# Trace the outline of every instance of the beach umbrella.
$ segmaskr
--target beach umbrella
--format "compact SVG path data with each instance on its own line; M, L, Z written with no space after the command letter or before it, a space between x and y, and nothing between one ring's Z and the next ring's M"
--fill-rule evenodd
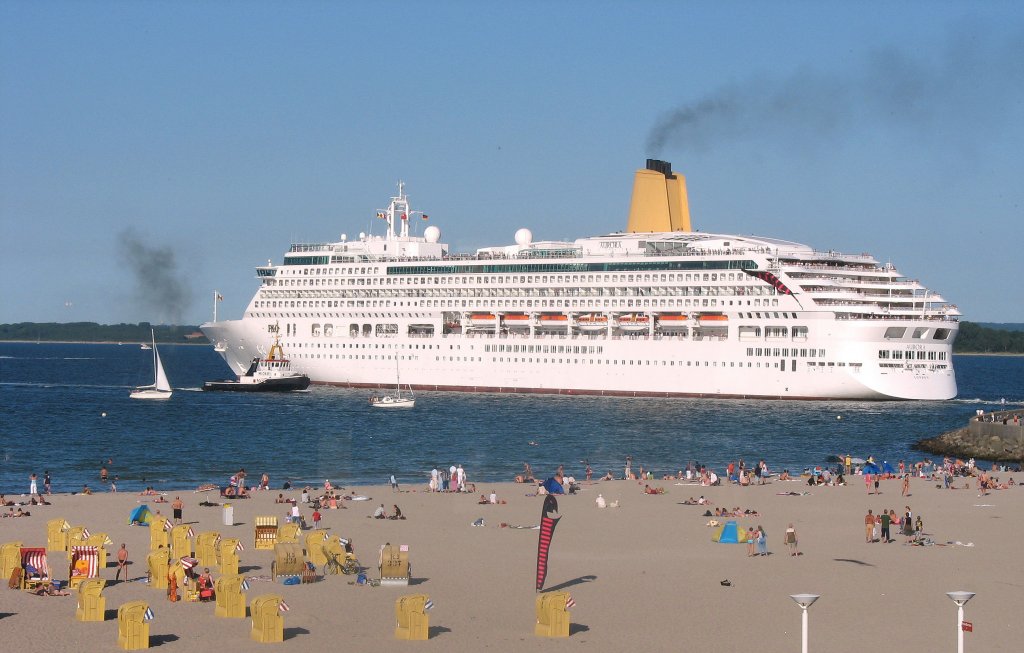
M551 516L558 511L558 503L553 495L549 494L545 496L542 512L538 548L536 571L536 591L540 592L543 588L547 574L548 558L555 528L560 518Z
M861 465L865 464L866 461L862 458L855 457L851 458L851 464Z

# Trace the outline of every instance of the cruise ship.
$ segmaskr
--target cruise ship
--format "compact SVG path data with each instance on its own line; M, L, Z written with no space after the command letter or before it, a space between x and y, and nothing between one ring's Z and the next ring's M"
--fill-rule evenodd
M433 223L414 236L410 224L428 216L412 211L402 183L386 209L377 212L384 233L333 242L292 244L280 263L255 267L259 286L240 320L213 321L200 327L235 372L241 374L277 334L292 355L293 365L317 384L364 388L389 387L400 364L403 380L418 390L587 395L723 398L882 400L946 400L957 395L952 353L960 312L935 292L867 254L846 254L773 238L697 232L691 229L685 178L664 161L652 160L636 173L626 231L570 241L535 241L528 228L516 231L513 244L478 249L475 253L451 253Z

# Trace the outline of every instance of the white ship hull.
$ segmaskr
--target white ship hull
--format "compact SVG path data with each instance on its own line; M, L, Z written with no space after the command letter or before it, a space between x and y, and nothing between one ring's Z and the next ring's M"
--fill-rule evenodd
M901 399L944 400L957 396L957 386L949 355L944 369L933 362L914 360L881 368L877 353L879 347L894 348L894 342L880 337L888 326L906 326L911 334L916 321L863 325L848 321L834 324L828 341L799 342L799 349L826 349L825 359L801 357L747 357L748 342L692 342L672 335L607 339L585 336L453 335L435 338L397 337L388 341L386 350L342 347L338 345L374 345L383 343L351 342L349 338L293 340L282 342L292 353L293 364L309 376L313 384L363 388L385 388L393 385L395 356L401 356L402 379L417 390L671 397L881 400ZM243 370L258 353L254 346L264 341L268 323L253 319L204 324L201 328L210 339L233 343L223 355L233 370ZM564 348L599 347L603 353L564 353ZM488 347L519 347L521 351L484 351ZM551 347L562 347L562 353L551 354ZM529 353L529 347L540 348L540 353ZM348 334L347 327L335 331Z

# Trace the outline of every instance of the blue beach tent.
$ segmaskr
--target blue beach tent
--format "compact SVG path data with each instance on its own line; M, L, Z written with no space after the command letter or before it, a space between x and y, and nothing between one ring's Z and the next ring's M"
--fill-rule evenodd
M880 474L881 471L877 464L873 463L866 463L863 468L863 474Z
M882 472L886 474L895 475L896 473L894 468L887 462L883 461Z
M716 533L717 537L713 537L714 540L721 544L736 544L740 543L740 539L736 521L730 520L725 523L718 533Z
M147 505L143 504L134 509L129 516L129 525L139 525L148 526L152 519L152 514Z

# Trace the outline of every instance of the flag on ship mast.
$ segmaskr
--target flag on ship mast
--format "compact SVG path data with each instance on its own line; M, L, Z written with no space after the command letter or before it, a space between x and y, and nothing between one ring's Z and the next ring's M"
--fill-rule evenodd
M224 299L223 295L218 292L217 294L216 292L216 297L217 301L223 301Z
M422 220L426 221L429 219L427 214L422 214Z
M379 219L385 219L386 217L385 213L383 212L377 212L376 217Z
M536 573L536 591L540 592L543 588L546 579L548 558L554 530L561 517L555 517L551 515L558 512L558 503L553 495L547 494L544 500L538 546Z

